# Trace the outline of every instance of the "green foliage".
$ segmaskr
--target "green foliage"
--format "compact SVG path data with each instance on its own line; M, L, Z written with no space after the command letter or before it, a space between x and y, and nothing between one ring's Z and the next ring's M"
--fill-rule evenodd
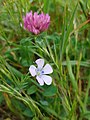
M34 85L33 85L28 89L27 90L27 94L29 95L33 94L37 91L37 87Z
M65 1L59 0L28 0L0 0L0 105L3 110L3 105L8 107L7 108L21 120L54 120L89 120L90 118L90 58L90 32L89 34L90 28L90 0L75 0L77 1L69 0L63 0ZM39 13L44 12L49 14L51 18L50 26L48 30L38 35L34 35L24 29L23 22L23 17L26 13L30 11L31 9L34 13L36 11ZM51 75L53 82L49 87L48 85L40 86L36 80L36 78L31 76L28 69L30 65L34 64L34 61L39 58L44 58L45 62L51 64L53 71Z
M57 91L57 87L53 86L49 86L51 87L47 88L47 90L43 92L43 95L49 97L56 95Z

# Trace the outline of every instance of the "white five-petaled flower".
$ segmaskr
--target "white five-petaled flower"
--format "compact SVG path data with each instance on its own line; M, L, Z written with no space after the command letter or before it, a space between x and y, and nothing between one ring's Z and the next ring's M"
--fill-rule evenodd
M46 64L44 67L44 59L38 59L34 62L37 64L37 68L33 65L32 64L29 68L29 71L33 77L36 76L36 78L40 85L43 86L44 84L44 83L48 85L50 85L52 82L52 78L46 74L49 74L53 72L53 70L50 64Z

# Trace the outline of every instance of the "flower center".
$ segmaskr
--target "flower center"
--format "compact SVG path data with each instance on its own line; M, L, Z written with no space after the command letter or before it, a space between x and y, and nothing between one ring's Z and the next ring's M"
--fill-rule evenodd
M42 69L38 69L37 67L36 72L37 76L41 76L44 72Z

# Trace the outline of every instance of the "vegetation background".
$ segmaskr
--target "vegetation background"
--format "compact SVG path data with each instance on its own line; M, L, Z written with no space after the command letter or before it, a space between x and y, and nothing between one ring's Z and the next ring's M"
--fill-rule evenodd
M90 120L90 0L31 0L0 0L0 120ZM27 12L31 11L41 13L42 11L49 14L51 18L50 26L48 30L38 35L34 35L28 32L23 29L23 17ZM51 75L53 79L53 83L49 86L45 85L41 87L37 82L36 79L31 77L28 69L30 65L34 64L34 61L38 58L44 58L45 62L51 64L54 71L52 75Z

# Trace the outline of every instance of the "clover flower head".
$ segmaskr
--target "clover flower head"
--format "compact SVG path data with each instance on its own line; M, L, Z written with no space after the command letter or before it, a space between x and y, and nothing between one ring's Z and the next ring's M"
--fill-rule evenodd
M48 85L50 85L52 82L52 78L48 75L46 74L49 74L53 72L53 70L50 64L46 64L44 67L44 59L38 59L34 62L37 64L37 68L33 65L32 64L29 68L29 72L32 74L30 75L34 77L35 75L36 77L36 78L39 84L42 86L44 85L44 83Z
M43 13L39 14L36 12L33 14L31 10L30 12L26 14L27 15L23 17L24 24L24 28L29 31L35 34L38 34L48 29L50 22L50 17L47 13L46 15L42 12Z

